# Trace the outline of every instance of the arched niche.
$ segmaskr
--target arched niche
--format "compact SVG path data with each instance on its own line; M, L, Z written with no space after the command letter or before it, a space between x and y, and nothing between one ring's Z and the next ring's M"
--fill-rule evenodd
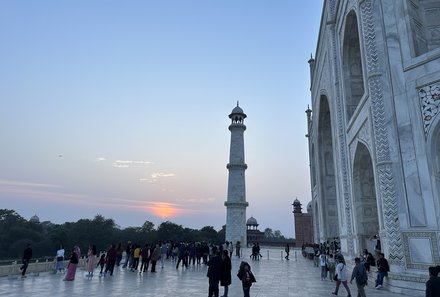
M378 208L375 185L374 170L371 156L369 151L365 145L361 142L358 142L355 154L353 166L353 193L355 212L354 216L356 229L356 236L358 243L358 252L361 253L363 249L373 250L374 246L369 239L374 235L379 233L379 223Z
M343 50L342 61L344 84L344 93L346 116L347 120L350 120L354 113L364 93L364 83L359 34L356 12L352 11L347 15L346 19L343 44Z
M317 161L318 185L318 196L319 206L320 224L321 230L319 230L320 238L321 241L325 241L339 236L339 227L336 188L336 179L333 142L332 133L332 123L328 99L323 94L320 98L320 103L318 124L317 155L316 157Z

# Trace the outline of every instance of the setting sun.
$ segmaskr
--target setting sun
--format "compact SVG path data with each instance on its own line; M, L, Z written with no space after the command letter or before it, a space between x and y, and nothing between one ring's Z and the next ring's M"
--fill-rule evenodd
M178 209L171 204L165 203L157 203L157 204L150 206L149 205L149 210L155 215L162 218L167 218L174 217L177 215L178 211Z

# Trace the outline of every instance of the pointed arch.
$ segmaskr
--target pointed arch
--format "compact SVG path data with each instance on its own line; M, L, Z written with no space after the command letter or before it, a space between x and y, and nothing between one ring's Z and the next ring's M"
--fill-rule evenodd
M324 95L321 95L320 102L318 124L317 155L317 167L319 187L318 197L319 209L319 224L320 228L318 236L321 242L335 237L339 237L339 226L337 202L336 187L336 181L332 127L331 115L328 98Z
M345 94L345 106L347 122L351 119L364 94L364 86L363 71L361 55L361 51L359 37L359 31L356 12L352 10L346 17L343 45L342 64Z
M379 224L378 205L376 195L376 189L373 164L371 155L366 145L359 141L356 148L353 165L353 197L354 213L358 251L356 252L361 253L364 248L371 250L374 248L371 241L367 240L373 235L378 234L379 228Z

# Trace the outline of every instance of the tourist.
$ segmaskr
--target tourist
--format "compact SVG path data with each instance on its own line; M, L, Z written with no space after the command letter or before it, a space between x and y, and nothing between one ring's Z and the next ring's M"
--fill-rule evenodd
M61 272L64 270L64 261L65 251L62 245L59 246L61 247L57 250L56 255L55 272L56 274L58 271Z
M32 257L32 251L31 244L27 244L25 249L24 250L22 260L22 265L20 268L21 271L22 269L22 278L25 278L26 271L28 267L30 260Z
M160 256L160 249L159 244L156 244L151 254L151 272L155 273L156 271L156 264Z
M364 267L365 267L367 272L370 272L370 268L371 266L375 266L375 260L372 254L366 249L364 249L363 252L362 258L361 262Z
M336 267L335 260L333 256L333 254L330 254L327 259L327 263L328 267L329 277L330 281L334 281Z
M355 266L352 272L351 278L350 280L350 284L352 284L353 279L356 279L356 282L358 293L357 297L366 297L364 288L367 284L368 279L368 275L365 266L361 264L361 262L360 258L356 257L355 260Z
M116 260L116 266L120 266L120 263L122 259L123 251L122 243L120 242L119 242L116 248L117 259Z
M383 284L383 281L384 277L388 275L389 269L388 261L384 258L384 254L383 253L379 253L379 258L377 261L377 275L376 284L375 288L378 289L382 288Z
M106 261L106 254L104 253L102 254L101 255L99 262L98 260L97 267L100 267L100 272L99 276L101 277L103 275L103 271Z
M336 287L334 292L331 293L334 295L338 295L338 292L340 284L342 283L345 288L347 292L347 297L351 297L350 289L349 288L347 284L347 275L345 262L343 258L339 257L336 260L338 264L336 266L336 276L335 274Z
M230 242L229 243L228 249L229 253L229 256L231 259L233 252L234 249L232 241Z
M160 255L161 265L162 267L160 268L164 268L164 262L167 257L168 252L168 248L167 243L164 242L159 244L160 248Z
M180 243L178 247L178 260L176 265L176 269L180 268L179 267L180 262L182 262L182 268L184 265L187 269L188 265L188 264L186 256L186 245L185 247L184 243Z
M75 278L76 271L78 263L79 263L80 255L80 248L77 246L75 246L72 253L67 267L67 271L64 279L62 280L67 281L73 281Z
M131 241L128 241L127 244L125 252L126 252L126 256L125 263L124 262L123 268L131 267L132 263L132 246Z
M327 257L325 253L322 253L319 258L320 258L320 262L321 278L322 282L324 280L326 280L327 276L328 266L327 261Z
M132 272L136 270L137 270L139 262L140 254L141 250L139 245L138 244L134 244L133 258L132 267L131 265L131 270Z
M436 267L431 266L428 270L429 272L429 279L426 283L426 289L425 296L428 297L436 297L440 296L440 279L438 275L440 271L440 266L436 266Z
M88 251L87 256L87 260L86 264L85 269L88 274L87 273L87 277L91 277L93 276L93 272L96 259L96 253L97 255L96 246L94 245L90 245Z
M145 244L141 251L141 266L139 272L140 273L148 271L149 263L150 260L149 255L149 245L147 244Z
M107 274L107 272L110 272L110 276L112 276L114 271L114 267L116 262L116 251L114 243L113 245L112 243L106 255L106 266L104 274L105 277Z
M231 259L229 255L229 250L223 250L223 255L221 271L220 285L224 287L224 293L221 297L227 297L228 295L228 287L231 283L231 272L232 268Z
M190 244L189 249L189 265L191 265L191 261L193 266L195 265L196 257L196 247L194 242Z
M246 262L242 261L237 275L240 280L241 280L243 289L244 297L250 297L250 289L252 285L252 283L256 282L256 280L253 274L252 274L250 265Z
M207 277L209 278L209 282L208 297L212 297L214 295L215 297L219 297L219 282L221 278L222 270L222 261L220 256L220 252L215 248L213 248L213 257L211 257L207 264L208 266Z
M241 248L240 240L239 242L238 240L235 247L236 253L236 257L240 258Z
M287 243L286 242L285 251L286 254L285 259L288 260L289 260L290 248L289 244Z

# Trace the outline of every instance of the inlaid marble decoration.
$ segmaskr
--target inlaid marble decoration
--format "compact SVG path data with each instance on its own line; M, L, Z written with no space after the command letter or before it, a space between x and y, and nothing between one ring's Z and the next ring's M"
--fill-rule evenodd
M420 88L418 92L421 104L421 109L425 138L426 138L431 127L436 117L439 113L440 109L440 83L430 85Z
M429 266L438 265L440 261L439 255L433 252L434 251L438 250L437 236L435 232L419 232L415 231L413 232L403 232L404 251L407 267L410 269L416 269L427 270Z

